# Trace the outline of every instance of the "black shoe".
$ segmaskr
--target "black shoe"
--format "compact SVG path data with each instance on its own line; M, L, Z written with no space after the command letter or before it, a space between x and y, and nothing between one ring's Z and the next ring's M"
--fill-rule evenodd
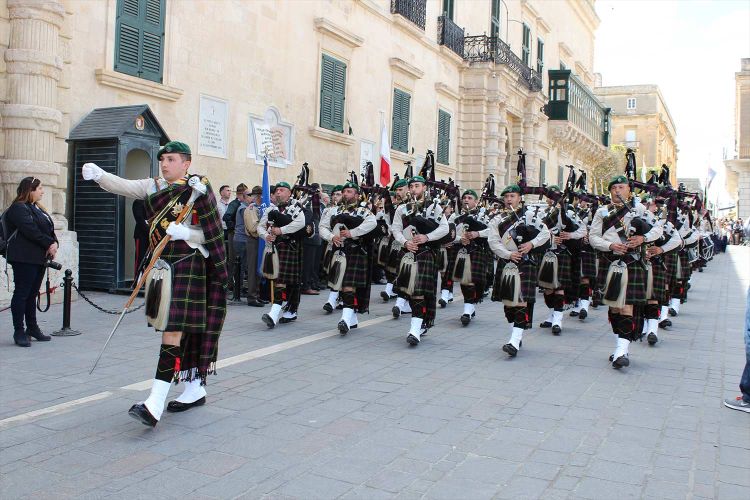
M420 341L417 337L412 334L409 334L407 337L407 343L408 341L409 345L414 346L418 345Z
M329 314L333 312L333 306L328 302L326 302L323 306L323 310L327 313Z
M659 327L663 329L665 329L672 326L672 324L671 320L667 318L668 319L663 320L660 322L659 323Z
M292 322L296 320L297 318L296 314L294 317L290 318L286 318L282 316L279 320L279 323L284 324Z
M266 324L269 329L273 329L276 325L274 321L268 313L262 315L262 321Z
M556 325L552 326L552 333L555 335L560 335L561 333L561 328L559 325Z
M572 310L569 314L570 317L578 317L579 315L579 311Z
M447 302L441 298L440 300L439 298L438 304L439 304L441 308L445 308L447 306Z
M620 369L621 367L625 367L629 366L629 360L628 356L624 355L619 357L612 362L612 366L616 369Z
M552 325L552 323L548 321L546 321L540 324L541 329L542 328L550 328Z
M472 318L475 317L475 313L470 314L472 315L464 314L460 317L461 324L464 326L467 326L471 321Z
M266 305L270 303L270 301L265 299L259 299L258 301L264 305Z
M510 357L516 357L518 350L512 344L508 343L504 345L503 344L502 350L507 353Z
M155 427L158 421L150 412L144 403L136 403L128 410L128 415L146 425L151 427Z
M38 326L34 327L28 327L26 330L26 334L31 337L38 341L50 341L51 337L42 333Z
M13 338L16 345L23 347L30 347L31 343L26 331L22 328L14 330Z
M341 320L338 324L338 329L341 335L343 336L347 334L350 328L344 320Z
M675 309L670 307L668 310L669 316L675 317L676 315L677 317L677 313Z
M649 345L653 346L654 345L658 342L658 338L656 334L652 332L650 332L647 336L647 340Z
M337 310L341 310L343 309L343 305L344 304L341 303L337 304L336 308Z
M253 307L264 307L264 304L258 301L249 301L247 305Z
M168 402L166 410L169 412L182 412L187 410L193 407L196 407L204 405L206 401L206 397L205 396L191 403L185 403L175 400Z
M391 297L390 296L386 291L382 291L380 294L380 295L384 302L388 302L389 301Z
M395 319L397 319L399 318L401 314L401 310L396 306L395 305L392 309L392 314Z
M581 321L585 320L587 318L588 314L586 310L582 309L581 311L580 309L578 316Z

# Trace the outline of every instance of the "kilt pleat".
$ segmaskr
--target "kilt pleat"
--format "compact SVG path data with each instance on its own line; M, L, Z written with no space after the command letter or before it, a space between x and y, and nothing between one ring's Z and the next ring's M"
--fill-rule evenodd
M417 273L415 283L413 297L427 296L435 296L437 292L437 281L438 275L437 258L437 254L435 250L428 246L423 246L416 252L415 259L417 266ZM400 257L407 253L404 248L400 253ZM398 290L405 294L405 290Z
M582 248L580 255L581 263L581 277L592 279L597 278L597 253L590 246L586 245Z
M276 243L279 259L279 274L276 282L280 284L292 285L292 286L301 284L302 264L302 246L299 242L291 240L281 240Z
M660 304L665 303L668 297L668 289L669 277L668 270L665 263L663 266L661 261L657 260L652 262L652 281L653 287L652 296L648 299L659 301Z
M354 288L365 287L369 285L368 264L368 256L364 249L359 245L344 246L344 250L346 257L346 267L342 283L342 287L350 287Z
M494 263L491 251L487 245L475 245L469 246L469 252L471 268L471 280L474 285L481 286L485 284L488 277L492 272L492 268ZM452 262L448 262L451 270L455 264L455 255ZM457 256L458 250L455 251Z

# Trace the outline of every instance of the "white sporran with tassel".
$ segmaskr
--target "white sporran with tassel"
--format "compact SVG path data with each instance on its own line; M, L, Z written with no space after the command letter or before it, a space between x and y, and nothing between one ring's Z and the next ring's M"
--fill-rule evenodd
M538 283L540 287L553 290L560 287L560 283L558 277L558 256L552 251L546 251L541 262L538 275Z
M413 295L416 283L417 273L417 266L416 255L412 252L408 252L403 255L400 262L398 274L396 282L397 288L403 293L409 296Z
M515 263L509 262L503 268L500 279L499 286L499 292L500 298L505 306L512 307L516 307L522 305L524 301L521 291L521 277L519 268Z
M468 285L472 284L471 267L471 258L469 253L465 248L461 248L458 252L453 270L453 280L459 282L463 285Z
M279 259L275 244L272 243L265 246L261 262L261 270L264 277L269 280L274 280L278 278L280 265L279 264Z
M340 291L346 271L347 263L346 256L343 250L336 250L333 254L329 268L328 275L328 284L331 289L335 291Z
M621 308L626 304L626 300L628 280L628 271L627 266L621 259L610 264L606 278L602 302L607 305L614 308Z
M146 318L148 323L158 331L165 331L168 324L170 307L172 292L172 267L168 262L162 259L158 259L153 267L149 272L146 279L145 290Z

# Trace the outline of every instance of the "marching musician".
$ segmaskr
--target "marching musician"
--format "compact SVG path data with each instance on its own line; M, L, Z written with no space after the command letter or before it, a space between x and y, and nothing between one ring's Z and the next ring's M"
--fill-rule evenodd
M592 246L601 252L599 274L608 278L605 287L605 303L609 305L609 318L613 332L618 337L615 352L609 357L613 367L617 369L629 366L629 346L639 335L635 308L644 307L647 301L647 274L646 265L643 259L643 245L657 240L662 235L662 228L658 224L648 228L648 224L643 218L646 208L632 197L628 178L619 174L613 178L607 186L613 203L598 209L594 217L589 235L589 240Z
M692 211L688 208L680 209L678 214L676 227L683 242L683 246L679 252L678 272L672 290L672 295L668 312L670 316L678 316L681 303L686 301L692 273L692 264L698 259L697 248L700 236L699 232L693 227L692 219L693 221Z
M422 336L433 325L436 309L436 289L438 269L438 258L439 240L449 234L449 227L438 200L430 200L426 192L426 179L418 175L409 179L408 186L412 201L402 205L396 210L392 227L392 234L404 249L397 280L399 291L407 296L412 313L411 325L407 337L407 342L413 346L419 344Z
M455 261L460 245L460 239L457 234L454 241L449 242L441 248L442 259L444 260L440 275L440 297L437 301L441 308L445 308L450 303L454 301L453 290L453 269L455 265ZM451 200L447 200L443 205L444 215L449 224L455 225L455 221L459 214L454 212Z
M266 252L277 252L279 266L276 279L271 282L271 310L262 316L262 320L270 329L281 323L288 323L297 319L297 312L300 300L302 273L302 245L298 238L305 227L305 220L302 205L292 197L291 186L286 182L280 182L275 185L274 200L264 212L258 225L259 238L266 240Z
M521 348L523 331L531 327L537 284L538 258L534 251L539 249L549 241L550 233L537 210L523 203L521 186L509 185L501 193L507 210L491 219L488 243L490 248L498 258L495 282L493 288L492 301L503 301L506 319L512 326L510 338L501 349L511 357L515 357Z
M399 266L403 245L401 241L396 237L392 220L389 229L391 241L389 255L387 265L385 266L388 283L381 296L385 300L384 292L389 300L395 296L397 301L392 309L393 318L397 319L403 314L411 314L412 310L407 297L403 292L400 292L396 286L396 280L398 276ZM408 179L404 178L399 180L394 183L395 199L396 205L394 215L395 221L395 214L401 206L405 205L410 199Z
M362 239L377 227L377 220L373 212L359 204L360 186L348 181L343 187L341 203L326 211L320 223L320 235L326 241L332 244L334 255L329 268L329 283L333 284L332 289L339 291L339 296L343 304L342 317L338 324L340 334L345 335L358 324L357 313L365 313L369 307L370 274L371 254L370 243Z
M343 185L336 185L332 188L330 205L325 208L321 217L321 223L327 217L331 218L328 212L335 210L341 201ZM326 301L323 305L323 310L330 315L339 305L339 291L331 289L328 297ZM330 257L332 250L332 246L329 242L323 253L323 261L322 265L327 274Z
M167 405L167 411L180 412L206 403L205 385L207 376L214 373L219 339L226 313L226 292L228 277L226 266L223 231L214 194L206 177L187 175L191 164L191 151L187 144L172 140L160 149L157 156L162 177L153 179L127 180L106 172L93 163L85 163L81 169L84 180L94 180L106 191L131 198L145 200L147 217L150 223L149 240L151 252L167 236L171 237L160 257L170 265L172 277L171 296L162 295L160 300L168 300L168 319L162 332L162 340L155 378L148 399L129 408L129 415L147 426L154 427L161 418L166 398L172 382L185 382L185 389L178 398ZM188 182L194 177L205 186L205 193L196 199L188 216L181 225L174 222L194 193ZM147 292L147 311L160 304L148 304L161 296Z
M460 319L462 325L467 326L476 315L475 306L482 301L485 290L488 286L487 279L492 272L494 261L487 239L490 232L489 224L491 219L483 207L478 206L479 199L476 191L469 189L462 194L463 213L455 218L457 230L458 250L454 267L451 271L454 280L459 280L464 301L464 309Z
M578 298L575 309L571 311L570 316L577 317L582 321L586 319L588 315L588 309L591 303L593 289L596 285L597 273L597 258L596 251L591 247L588 236L588 233L595 211L588 201L580 200L578 206L578 217L586 228L586 232L581 240L581 246L579 255L580 263L580 283L578 287Z
M554 254L557 262L557 275L548 282L540 279L540 285L544 291L544 300L549 310L549 317L539 325L543 328L551 328L554 335L560 335L562 331L561 326L566 293L570 296L573 285L579 282L578 276L574 276L574 270L580 273L580 264L576 260L581 258L577 250L581 240L586 234L587 229L573 209L566 206L562 209L561 204L552 199L548 199L548 208L543 220L550 231L552 247L549 252ZM560 193L560 188L554 185L549 187L549 191ZM544 274L543 270L540 275Z
M653 223L659 225L662 229L662 235L647 248L646 253L652 275L652 292L648 298L644 313L645 322L644 326L648 344L652 346L658 342L658 335L659 321L667 318L666 306L669 296L669 290L670 268L667 264L666 259L676 255L682 245L682 240L672 224L666 218L658 215L664 200L654 197L650 197L644 200L648 210L654 217Z

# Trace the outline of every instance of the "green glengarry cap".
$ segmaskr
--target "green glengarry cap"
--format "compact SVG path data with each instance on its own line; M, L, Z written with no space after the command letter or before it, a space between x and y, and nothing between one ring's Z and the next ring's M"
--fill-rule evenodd
M522 192L521 187L516 184L512 184L514 185L510 185L503 189L502 193L501 191L501 196L504 196L505 194L512 193L522 194Z
M342 185L335 185L332 189L331 193L340 192L342 191L343 187Z
M342 186L342 190L345 189L349 188L354 189L358 192L359 192L360 188L358 185L350 181L348 181Z
M613 177L609 183L608 186L607 191L611 190L613 185L620 184L629 184L629 180L623 175L618 175L614 177Z
M166 153L179 153L184 154L191 155L191 151L188 145L182 142L176 141L171 141L166 144L158 151L157 158L159 160L161 160L162 155Z
M411 177L408 182L409 186L410 185L413 183L419 182L422 183L426 183L426 182L425 178L419 175L416 176L412 177Z
M393 184L393 188L394 190L401 187L406 186L408 185L408 181L405 179L400 179Z
M552 185L548 186L548 189L552 191L559 192L561 191L560 187L557 185Z
M284 181L283 181L276 183L275 187L278 189L279 188L286 188L291 190L291 188L290 184Z
M465 190L462 196L462 198L468 195L471 196L472 196L476 199L478 199L478 196L475 190L471 189L466 189L468 190Z

